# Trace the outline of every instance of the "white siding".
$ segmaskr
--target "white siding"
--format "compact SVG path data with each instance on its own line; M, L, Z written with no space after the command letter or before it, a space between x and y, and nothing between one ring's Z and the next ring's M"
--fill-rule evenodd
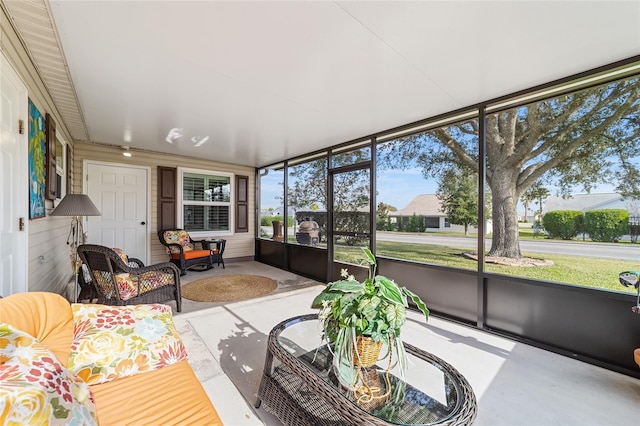
M28 234L28 258L27 287L29 291L48 291L63 294L66 284L72 276L72 270L68 255L66 243L70 222L70 218L49 216L53 208L53 202L48 200L45 205L46 217L38 219L27 221L26 227ZM56 107L52 98L29 58L3 9L0 7L0 47L27 87L29 97L43 115L48 113L55 119L57 132L65 141L71 141L70 133L64 124L60 113Z
M150 257L152 264L167 261L168 257L164 246L159 243L157 232L158 225L157 210L157 195L158 189L157 166L172 167L183 167L231 173L249 177L248 191L249 211L249 231L244 233L235 233L230 236L225 236L227 243L224 255L225 261L235 258L254 257L255 216L255 168L211 161L197 158L173 155L147 151L139 151L131 149L132 157L127 158L122 155L122 149L118 146L82 143L77 143L74 160L74 192L82 192L82 168L83 160L94 160L127 165L149 166L151 170L150 216L151 222L148 236L151 248ZM235 180L232 188L235 190ZM233 215L236 209L232 208Z

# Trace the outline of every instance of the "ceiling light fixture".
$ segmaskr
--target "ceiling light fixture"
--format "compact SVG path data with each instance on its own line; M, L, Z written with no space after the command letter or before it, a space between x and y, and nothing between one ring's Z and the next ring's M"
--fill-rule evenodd
M191 141L194 145L194 147L198 147L205 143L209 138L209 136L205 136L203 137L199 136L195 136L191 138Z
M129 151L129 147L127 146L122 146L122 149L125 151L121 154L126 157L132 157L132 153L130 152Z
M172 144L174 140L181 138L183 135L183 129L181 128L173 128L171 129L170 129L165 139L166 141L167 142Z

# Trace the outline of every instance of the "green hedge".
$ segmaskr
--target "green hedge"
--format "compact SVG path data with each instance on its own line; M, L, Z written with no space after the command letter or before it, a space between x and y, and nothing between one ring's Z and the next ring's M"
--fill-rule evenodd
M543 218L543 226L551 238L560 238L564 240L570 240L576 237L582 231L584 222L584 216L581 211L573 210L554 210L546 213Z
M603 209L588 211L585 214L585 229L593 241L606 242L617 242L621 237L629 232L628 227L629 215L627 210L621 209Z
M283 217L281 216L262 216L260 219L260 226L272 226L272 222L275 221L283 221ZM293 217L288 217L289 227L293 226Z
M322 231L322 232L326 232L327 218L327 211L311 210L306 211L297 211L295 214L295 219L298 224L308 219L316 222Z

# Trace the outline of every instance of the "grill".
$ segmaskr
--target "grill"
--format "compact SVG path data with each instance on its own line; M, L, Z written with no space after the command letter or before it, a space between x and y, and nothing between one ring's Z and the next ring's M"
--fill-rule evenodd
M319 242L320 229L317 222L310 220L305 220L300 223L298 227L298 232L296 232L296 239L299 244L306 245L311 245L316 246Z

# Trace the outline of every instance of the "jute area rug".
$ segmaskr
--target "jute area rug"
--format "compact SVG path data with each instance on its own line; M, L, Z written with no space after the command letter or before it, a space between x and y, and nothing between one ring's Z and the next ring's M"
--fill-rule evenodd
M254 275L225 275L218 277L211 277L198 280L192 282L184 285L181 288L182 297L193 301L202 302L225 302L245 300L266 295L274 291L277 287L277 282L270 278Z

